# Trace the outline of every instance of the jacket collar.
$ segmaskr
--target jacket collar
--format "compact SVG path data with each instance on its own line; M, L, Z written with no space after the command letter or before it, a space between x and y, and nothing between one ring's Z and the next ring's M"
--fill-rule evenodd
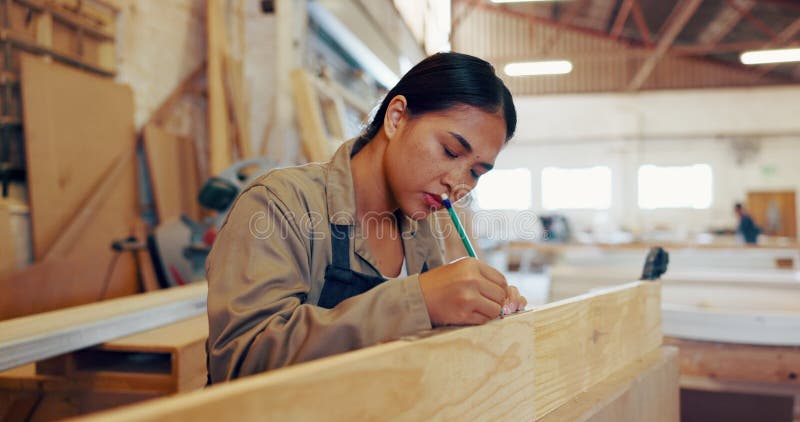
M354 238L354 251L374 266L374 260L367 248L366 241L356 216L355 193L351 165L351 155L355 139L345 142L338 148L327 165L326 186L326 199L330 224L354 226L353 234ZM422 226L429 227L426 221L421 227L420 222L403 215L400 219L400 227L409 273L419 273L424 263L425 252L423 246L418 244L417 233Z

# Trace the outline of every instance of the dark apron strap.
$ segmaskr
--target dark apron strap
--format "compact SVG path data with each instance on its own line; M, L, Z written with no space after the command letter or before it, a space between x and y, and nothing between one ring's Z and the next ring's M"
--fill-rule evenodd
M350 265L350 249L351 227L331 224L331 242L333 263L326 267L323 287L317 304L321 307L330 309L349 298L363 293L387 280L380 276L369 275L352 271Z
M342 225L330 224L332 239L331 240L333 265L339 268L350 270L350 248L351 226L347 225Z

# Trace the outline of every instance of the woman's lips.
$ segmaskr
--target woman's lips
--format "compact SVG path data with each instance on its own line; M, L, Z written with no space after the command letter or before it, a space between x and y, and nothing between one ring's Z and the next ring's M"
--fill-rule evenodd
M437 195L425 192L423 195L423 198L425 202L430 208L437 209L441 208L442 206L441 198Z

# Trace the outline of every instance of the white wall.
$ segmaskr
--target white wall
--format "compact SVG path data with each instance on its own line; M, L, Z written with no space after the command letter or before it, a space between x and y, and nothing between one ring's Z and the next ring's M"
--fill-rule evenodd
M520 98L516 101L520 123L517 135L498 157L496 168L529 168L532 174L533 211L541 212L541 170L548 166L572 168L606 165L612 170L612 207L609 211L565 210L577 230L621 228L640 234L663 228L685 237L714 228L735 227L736 219L732 211L733 202L746 200L746 192L757 190L800 190L800 88L781 87L736 90L678 91L622 95L609 94ZM685 165L708 163L713 171L713 203L707 210L677 209L639 210L637 200L637 174L640 164ZM734 147L744 141L756 149L742 157Z
M754 136L800 134L800 86L780 86L778 87L656 91L625 94L600 94L533 96L515 98L519 120L516 138L519 142L547 142L569 140L680 138L712 138L720 136Z

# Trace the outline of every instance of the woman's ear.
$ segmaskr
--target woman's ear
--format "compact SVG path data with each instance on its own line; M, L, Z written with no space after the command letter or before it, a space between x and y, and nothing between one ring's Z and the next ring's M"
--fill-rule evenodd
M388 139L392 139L406 115L407 109L407 101L405 97L401 95L398 95L391 99L384 116L383 129L385 134Z

